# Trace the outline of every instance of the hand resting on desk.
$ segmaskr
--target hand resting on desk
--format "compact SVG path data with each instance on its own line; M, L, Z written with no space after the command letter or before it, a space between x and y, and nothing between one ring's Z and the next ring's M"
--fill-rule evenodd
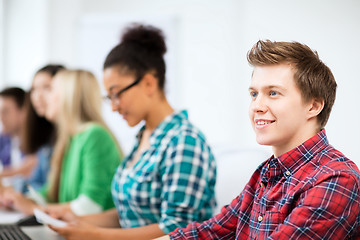
M0 202L1 206L3 206L7 208L11 208L16 210L22 212L27 215L32 215L33 213L34 208L42 208L35 203L35 202L30 199L26 198L25 196L11 188L6 188L1 191L0 198Z
M118 230L120 227L118 219L118 215L115 208L97 214L82 216L78 216L69 213L65 214L57 213L57 216L50 212L49 215L57 218L64 221L68 222L68 225L65 227L59 228L52 226L48 226L52 229L67 239L72 239L70 240L79 239L85 239L89 240L94 239L113 239L106 234L111 234L115 233L111 230Z
M72 212L70 208L70 204L48 204L45 209L45 212L51 216L52 217L57 219L62 220L66 222L74 222L80 220L80 217L76 215Z
M64 227L57 227L50 225L49 226L50 228L68 240L81 240L85 239L90 240L96 240L100 239L97 234L101 231L102 228L98 228L100 227L84 222L86 221L76 220L77 221L70 222Z
M33 215L34 208L37 208L52 214L57 218L60 216L69 215L69 216L74 215L70 207L70 203L65 203L49 204L42 206L36 203L31 199L16 191L12 188L3 188L0 194L0 205L10 209L14 209L23 213L27 215Z

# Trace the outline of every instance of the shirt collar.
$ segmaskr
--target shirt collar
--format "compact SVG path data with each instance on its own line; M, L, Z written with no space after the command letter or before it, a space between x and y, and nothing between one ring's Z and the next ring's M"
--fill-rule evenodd
M166 135L168 131L174 127L174 125L179 125L183 120L187 120L188 118L188 114L186 110L182 110L180 111L176 111L169 115L155 128L150 137L150 145L159 145L161 141ZM146 125L142 126L140 130L136 136L138 144L140 142L144 129L145 131L145 126Z
M289 177L299 169L307 162L311 160L314 156L329 144L326 133L324 129L297 147L287 152L276 158L271 159L277 161L282 172L285 178Z

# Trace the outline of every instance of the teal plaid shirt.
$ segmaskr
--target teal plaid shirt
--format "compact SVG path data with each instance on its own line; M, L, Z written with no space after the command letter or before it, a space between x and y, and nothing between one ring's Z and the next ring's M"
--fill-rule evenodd
M194 221L203 221L209 219L216 204L214 190L216 179L216 166L213 154L205 139L204 135L188 121L187 111L180 111L168 116L153 132L150 138L150 148L142 154L139 160L133 167L127 168L137 150L144 126L137 135L137 142L131 152L119 167L113 179L112 186L113 199L118 212L121 228L132 228L157 223L164 233L168 233L178 228L182 228Z

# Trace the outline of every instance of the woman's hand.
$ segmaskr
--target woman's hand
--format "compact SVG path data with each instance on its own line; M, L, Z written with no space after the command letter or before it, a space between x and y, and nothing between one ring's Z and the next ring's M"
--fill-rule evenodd
M28 215L32 215L35 208L41 208L34 202L30 199L27 198L22 194L18 192L11 188L4 188L2 192L0 202L1 200L1 205L8 208L12 208L16 210L24 213Z
M83 221L78 220L70 223L69 222L67 226L63 227L57 227L50 225L49 226L50 228L68 240L84 240L82 239L91 240L97 240L102 238L99 235L100 230L101 232L101 228L97 227L97 226L86 223Z
M45 212L47 213L54 218L62 220L68 222L73 222L79 220L80 218L74 214L70 207L70 205L69 203L65 203L63 204L48 204L46 207Z

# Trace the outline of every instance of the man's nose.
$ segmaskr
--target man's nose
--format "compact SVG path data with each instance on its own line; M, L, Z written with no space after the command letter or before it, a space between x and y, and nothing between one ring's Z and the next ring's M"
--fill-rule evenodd
M265 112L267 108L267 106L266 99L263 97L264 96L259 94L253 101L251 104L251 107L252 111L257 112Z

